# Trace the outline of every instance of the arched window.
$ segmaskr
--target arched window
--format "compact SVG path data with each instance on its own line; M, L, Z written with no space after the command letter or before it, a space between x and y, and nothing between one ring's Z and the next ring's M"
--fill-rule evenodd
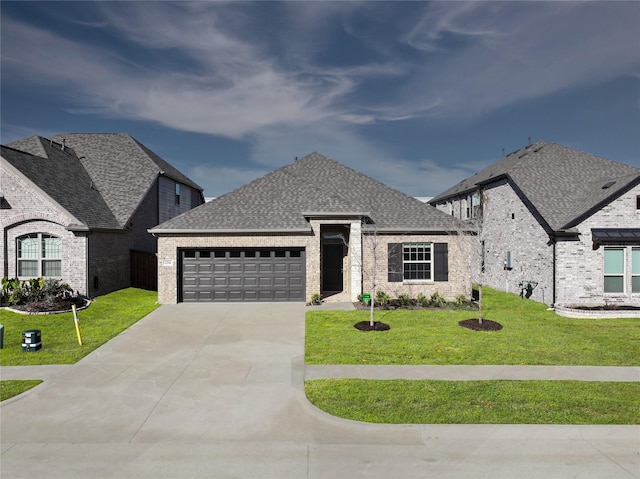
M17 240L17 269L18 277L61 277L62 242L60 238L52 235L41 233L34 233L19 237Z

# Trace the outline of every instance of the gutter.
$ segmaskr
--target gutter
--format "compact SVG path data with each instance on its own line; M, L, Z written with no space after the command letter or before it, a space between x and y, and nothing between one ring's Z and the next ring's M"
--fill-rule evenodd
M312 232L311 228L279 229L259 229L261 230L252 229L186 229L153 228L146 230L151 234L155 235L168 234L178 234L182 235L187 234L273 234L277 233L292 234L309 234Z

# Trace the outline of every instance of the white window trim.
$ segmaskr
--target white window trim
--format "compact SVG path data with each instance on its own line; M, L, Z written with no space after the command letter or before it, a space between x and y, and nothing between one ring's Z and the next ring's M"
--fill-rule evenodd
M50 261L55 260L60 262L60 268L62 272L62 253L60 254L60 258L45 258L42 251L43 237L54 238L62 241L61 237L47 233L40 232L36 233L30 233L16 237L16 248L15 252L16 256L16 276L20 279L38 278L43 277L43 261ZM20 240L27 238L33 238L35 234L37 240L38 250L38 254L37 258L19 258L20 251L19 244ZM20 261L37 261L37 275L33 276L19 276L20 267L19 265ZM48 278L54 278L61 279L61 274L56 276L45 276Z
M627 268L627 248L623 246L611 246L609 247L605 247L603 251L610 250L621 250L623 253L623 270L622 274L606 274L604 271L605 263L605 257L604 252L602 257L603 261L603 295L621 295L627 294L627 279L628 275ZM622 281L623 290L619 292L608 292L604 291L605 288L604 283L604 279L608 277L619 277L622 276L623 282Z
M434 281L434 251L433 242L413 242L409 243L402 243L403 248L402 255L402 265L403 283L421 283L428 282L430 283ZM404 269L406 263L413 264L429 264L430 278L410 279L405 278L405 267ZM422 260L405 260L404 255L405 247L410 247L416 245L422 245L429 246L429 255L430 259L428 261Z

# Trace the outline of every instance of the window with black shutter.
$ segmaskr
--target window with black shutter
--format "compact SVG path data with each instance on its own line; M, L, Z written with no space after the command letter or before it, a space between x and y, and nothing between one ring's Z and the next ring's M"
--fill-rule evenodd
M397 282L417 280L432 280L440 282L448 281L448 243L388 243L388 282Z

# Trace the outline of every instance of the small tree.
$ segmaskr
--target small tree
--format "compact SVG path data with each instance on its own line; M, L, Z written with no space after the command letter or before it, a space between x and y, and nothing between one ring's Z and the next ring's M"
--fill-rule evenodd
M483 208L488 200L488 195L480 189L477 193L478 205L471 204L469 207L469 218L455 222L452 232L458 239L453 243L457 244L461 254L467 257L470 274L471 285L477 284L478 288L478 323L482 325L483 319L483 290L485 267L485 244L483 234ZM468 256L466 253L466 245L468 245Z

